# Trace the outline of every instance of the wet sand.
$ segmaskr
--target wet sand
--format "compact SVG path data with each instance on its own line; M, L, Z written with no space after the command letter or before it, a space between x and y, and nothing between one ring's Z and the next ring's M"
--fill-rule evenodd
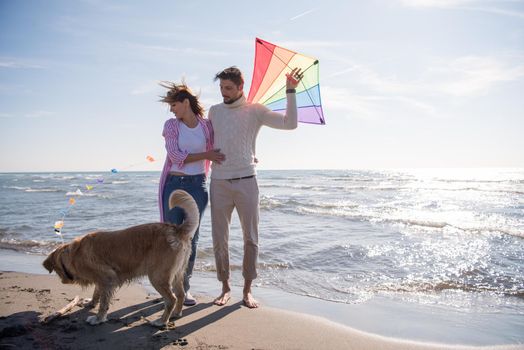
M79 286L61 284L57 276L12 272L1 272L0 277L0 349L28 348L79 349L109 348L114 349L271 349L523 349L518 345L484 347L458 346L416 342L384 337L359 331L321 318L264 306L255 310L244 307L239 299L234 298L224 307L214 306L209 296L198 295L199 305L184 309L182 318L175 320L166 330L160 330L149 325L147 321L156 319L162 312L163 304L156 294L149 293L140 282L122 287L117 293L109 311L107 323L92 327L84 321L88 316L94 314L93 310L76 306L65 315L47 324L42 324L41 320L68 304L75 296L91 297L92 288L82 290Z

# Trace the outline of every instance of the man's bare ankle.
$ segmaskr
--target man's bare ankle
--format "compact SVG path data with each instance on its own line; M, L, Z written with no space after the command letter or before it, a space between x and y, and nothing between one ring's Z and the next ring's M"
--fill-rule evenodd
M222 284L222 291L221 295L217 297L214 301L214 305L222 306L226 304L230 299L231 287L230 289L229 281L223 281Z
M243 299L244 305L250 308L258 308L260 304L259 303L253 296L250 292L248 294L244 293Z

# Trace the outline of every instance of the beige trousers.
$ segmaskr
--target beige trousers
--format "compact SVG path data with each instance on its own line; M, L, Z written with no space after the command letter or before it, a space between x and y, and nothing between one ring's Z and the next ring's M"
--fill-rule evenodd
M252 280L257 277L258 243L259 205L259 191L256 177L246 179L230 180L211 179L210 188L210 195L213 245L215 257L217 273L217 277L219 281L227 281L230 277L229 252L229 232L232 213L235 207L239 216L243 234L244 247L243 266L243 277L247 280Z

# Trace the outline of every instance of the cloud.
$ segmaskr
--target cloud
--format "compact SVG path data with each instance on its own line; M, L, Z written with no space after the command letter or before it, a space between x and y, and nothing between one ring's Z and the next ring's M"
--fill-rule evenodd
M139 86L134 88L130 93L132 95L143 95L148 94L157 90L159 82L157 81L149 81Z
M19 59L0 58L0 68L17 69L39 69L43 68L40 64L36 64L27 62L23 60Z
M307 15L315 11L317 9L311 9L309 10L308 10L297 15L291 18L290 17L290 21L293 21L297 19Z
M154 45L150 45L132 44L133 47L141 49L145 51L150 51L150 50L167 52L172 53L192 55L211 56L226 56L227 54L226 52L217 50L205 50L197 48L188 47L180 48L168 46Z
M355 118L359 119L372 120L377 118L375 111L376 106L365 97L354 94L350 89L326 86L323 86L321 93L322 93L323 105L325 113L329 111L333 111L339 113L348 118ZM325 118L329 118L328 114Z
M123 4L118 4L110 3L104 0L83 0L80 2L82 2L94 8L99 11L108 12L116 12L120 13L124 10L128 10L129 8L130 7Z
M429 7L450 8L457 7L462 5L471 3L476 1L474 0L399 0L403 5L411 7Z
M524 64L513 65L513 66L493 57L489 57L467 56L458 58L447 64L430 68L432 74L436 89L442 93L457 96L477 96L486 94L498 83L518 80L524 77Z
M414 70L414 77L407 79L403 75L386 73L367 65L354 62L349 64L348 68L339 70L329 75L328 81L330 85L324 85L321 89L323 105L328 111L327 116L329 120L329 110L333 110L349 118L354 118L372 121L388 119L393 115L422 118L446 118L451 115L448 106L451 99L474 98L486 96L501 84L506 82L522 80L524 76L524 64L521 57L464 56L453 59L431 59L426 63L422 64L419 71ZM343 82L343 87L335 86L336 82ZM340 78L343 74L349 77Z
M429 116L433 117L437 116L436 108L418 98L399 95L373 95L355 94L351 89L326 86L322 88L323 106L327 109L340 112L347 117L369 120L378 120L389 117L393 114L400 114L410 116Z
M351 63L349 68L332 73L330 76L337 76L350 73L352 76L352 81L359 85L364 86L371 91L376 93L391 94L408 94L414 91L419 91L418 83L403 81L398 78L394 75L387 76L378 72L377 70L373 70L370 66L365 64Z
M524 18L524 12L501 8L501 6L514 3L519 3L519 0L441 0L399 0L403 5L408 7L452 9L470 11L483 12L492 14L508 16L520 18ZM494 7L490 6L486 7L487 4L493 4L498 7Z
M13 118L14 116L13 114L7 113L0 113L0 119L9 118Z
M522 18L524 19L524 12L515 11L499 9L500 8L482 7L461 7L462 9L480 12L490 13L493 14L509 16L513 17Z
M369 94L388 95L417 96L433 97L438 96L446 96L473 97L485 95L498 84L506 82L521 80L524 76L524 64L521 57L468 56L451 59L435 58L424 64L424 68L418 72L414 69L411 73L415 74L415 78L411 80L404 79L395 72L391 74L382 73L368 65L354 62L348 62L349 67L330 74L327 78L334 78L344 75L349 75L352 84L362 90L367 90Z
M55 113L47 111L43 111L42 110L38 111L30 112L24 115L24 117L29 118L42 118L51 116L55 115Z

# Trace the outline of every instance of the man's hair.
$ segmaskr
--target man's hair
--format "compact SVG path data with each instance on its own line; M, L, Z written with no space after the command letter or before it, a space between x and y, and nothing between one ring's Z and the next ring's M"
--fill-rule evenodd
M176 102L182 102L186 99L188 99L192 110L196 115L203 117L204 115L204 109L198 100L198 96L194 94L188 86L183 82L180 85L172 82L164 81L159 84L168 89L167 94L161 98L160 102L164 102L170 104L170 105Z
M244 80L242 72L235 66L231 66L221 71L215 75L214 81L227 79L225 80L231 80L237 87L244 83Z

